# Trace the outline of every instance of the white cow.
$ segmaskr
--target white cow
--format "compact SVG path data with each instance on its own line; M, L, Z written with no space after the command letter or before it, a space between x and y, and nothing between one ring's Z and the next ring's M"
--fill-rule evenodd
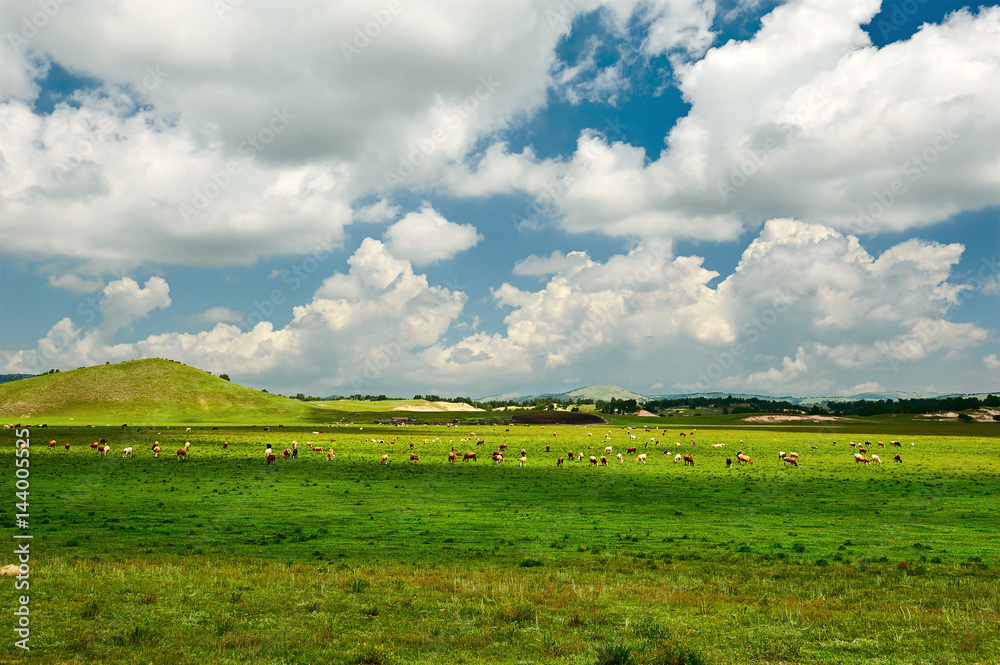
M683 457L679 452L678 454L676 454L673 460L674 463L678 463L682 461Z

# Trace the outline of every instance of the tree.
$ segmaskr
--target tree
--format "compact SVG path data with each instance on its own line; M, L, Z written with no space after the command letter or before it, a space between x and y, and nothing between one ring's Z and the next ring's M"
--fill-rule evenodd
M230 381L230 379L229 375L225 373L221 373L219 376L219 378L224 380L226 381Z

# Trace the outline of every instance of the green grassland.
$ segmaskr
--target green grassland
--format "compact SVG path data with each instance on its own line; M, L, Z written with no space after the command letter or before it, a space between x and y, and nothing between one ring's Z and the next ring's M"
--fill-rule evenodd
M373 426L368 424L295 425L295 416L275 415L270 426L190 424L127 427L63 425L31 429L31 654L22 663L716 663L1000 663L998 504L1000 481L997 428L993 424L916 423L909 419L858 420L819 425L752 427L726 416L650 419L613 417L608 425L584 427ZM593 468L583 461L555 465L570 450L600 457L608 431L615 454L633 444L650 459ZM7 524L14 522L14 430L5 430L2 463L10 472ZM885 463L869 467L853 463L851 442L871 441ZM280 451L298 442L300 459L264 464L265 442ZM479 461L447 464L451 448L480 453ZM740 447L754 458L753 466L725 468ZM114 454L101 458L87 444L107 437ZM490 463L489 454L505 442L510 453L502 467ZM786 469L777 451L798 451L801 466ZM677 451L693 455L695 467L672 463ZM16 595L8 592L0 611L10 619ZM190 458L179 462L172 453L190 440ZM17 660L11 636L2 653ZM527 467L516 466L521 447L527 450ZM337 450L332 461L311 446ZM163 451L157 460L149 450L155 440ZM121 458L122 447L133 446L133 459ZM903 448L876 446L901 439ZM410 463L410 443L421 459Z

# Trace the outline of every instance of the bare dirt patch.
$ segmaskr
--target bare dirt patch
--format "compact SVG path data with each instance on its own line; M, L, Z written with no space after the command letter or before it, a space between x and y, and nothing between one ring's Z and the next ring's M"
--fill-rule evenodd
M746 422L767 423L792 422L820 422L839 421L844 419L842 418L833 416L815 415L796 415L774 414L769 414L765 415L756 415L739 419Z
M657 417L657 414L647 411L649 410L642 409L636 414L635 415L642 417Z

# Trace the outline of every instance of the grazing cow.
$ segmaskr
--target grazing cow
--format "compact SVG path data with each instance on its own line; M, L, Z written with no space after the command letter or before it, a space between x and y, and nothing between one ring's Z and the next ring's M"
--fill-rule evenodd
M521 456L526 456L526 449L522 448L521 452Z
M888 443L892 446L901 447L901 443L898 441L891 441Z
M467 460L477 461L477 456L475 452L468 452L463 455L463 461L469 461Z
M158 446L154 446L152 450L153 454L154 454L154 458L158 458L158 456L160 452L160 447Z
M608 462L606 456L602 455L600 458L600 465L603 466L608 466Z
M276 459L276 455L272 454L270 454L266 456L266 461L268 465L269 465L273 464Z
M630 440L634 441L636 440L636 436L634 435L630 435Z
M507 450L508 446L506 443L502 443L499 447L500 452L503 452Z
M737 454L737 462L741 465L745 463L752 465L753 463L752 458L746 455L740 450Z
M788 456L795 459L799 459L799 454L795 452L791 451L789 451Z
M910 449L913 449L915 447L915 443L911 442L910 447Z
M503 455L499 453L498 452L494 458L494 462L499 465L503 463L504 459Z
M284 459L288 459L291 455L291 450L289 449L284 449L283 453L283 457Z
M550 452L550 446L548 445L546 445L545 453L546 451L546 453Z
M451 464L456 464L457 460L457 456L454 452L450 452L448 456L448 462Z
M871 462L876 463L881 466L882 462L878 455L874 454L872 455L871 456Z
M50 448L55 447L56 443L56 441L54 440L52 440L48 443L47 448Z
M864 447L859 447L858 450L859 453L863 454L868 452L868 449Z
M559 457L557 460L557 467L559 467L563 466L564 460L564 458L563 457Z
M636 463L641 463L645 464L647 460L647 457L645 453L638 455L635 460Z
M418 455L411 453L409 457L410 461L418 461L421 459Z
M336 454L334 449L329 449L327 453L327 458L326 456L327 461L332 461L330 460L334 459Z
M64 446L65 451L68 451L70 448L70 443L65 443Z
M110 446L108 445L98 446L98 452L103 456L107 456L110 451Z
M578 462L582 461L584 457L584 453L580 452L578 454L577 460Z
M477 446L484 445L485 443L485 441L481 439L479 439L476 444Z
M133 448L131 447L126 447L123 449L122 456L123 458L132 456Z
M89 444L91 449L97 450L100 444L97 443L97 442L93 442Z
M184 448L186 451L190 449L190 442L186 442L184 446Z
M620 453L617 454L617 459L620 464L623 463L623 455Z
M177 452L177 457L178 461L187 456L187 450L183 448L179 448Z
M779 451L778 455L779 459L779 460L783 460L786 456L786 452L784 451Z
M681 432L680 435L681 437L685 437L687 435L683 432Z
M895 462L902 463L901 455L897 454L895 456L894 454L893 461Z
M880 447L885 447L885 444L881 441L880 441L876 444Z
M692 456L690 455L684 455L683 457L684 465L690 465L694 466L694 461Z
M107 439L102 437L102 438L99 439L99 443L101 444L105 444L107 443Z
M712 447L715 448L721 448L726 447L726 444L724 443L720 443L716 444L713 444Z
M605 454L611 454L613 451L613 447L611 446L607 446L604 451Z
M789 465L797 467L798 463L796 459L791 457L782 458L786 465Z
M633 454L637 452L637 448L635 447L629 447L626 452L626 454Z
M388 454L383 454L380 459L379 464L388 464L389 458Z
M568 459L572 462L575 458L575 455L573 451L568 451L567 454Z
M598 461L596 457L594 456L589 456L590 466L598 466Z
M682 453L677 453L674 457L673 461L674 463L678 463L682 461L683 457Z
M223 444L223 450L228 449L229 443L230 442L226 441Z
M732 466L732 459L729 457L727 457L726 460L726 468L731 468Z
M871 461L863 455L859 453L854 453L854 457L856 464L864 462L866 465L870 465Z
M526 467L526 464L527 460L526 456L522 456L519 460L519 467Z

